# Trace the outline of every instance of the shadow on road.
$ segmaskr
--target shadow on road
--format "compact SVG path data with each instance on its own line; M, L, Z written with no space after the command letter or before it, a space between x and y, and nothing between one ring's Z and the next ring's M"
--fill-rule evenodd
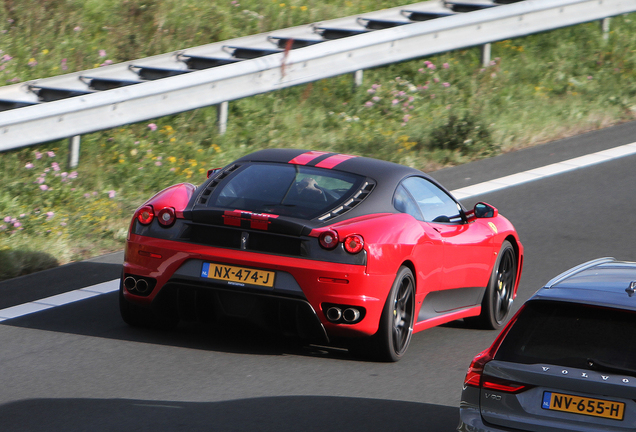
M177 329L171 331L130 327L123 322L119 313L117 292L100 296L4 321L4 325L104 338L218 352L269 356L289 354L338 360L364 361L353 356L341 346L319 346L300 343L294 339L284 338L260 327L243 321L227 322L220 324L181 323ZM455 328L463 332L484 333L484 331L471 329L461 322L444 325L450 329ZM423 335L418 338L423 343Z
M447 432L455 429L459 420L457 408L437 405L387 400L320 396L287 396L248 399L218 402L185 402L115 399L33 399L14 402L0 406L0 428L3 432L24 431L62 431L66 432L83 431L99 432L104 431L151 431L155 432L194 431L264 431L289 432L336 431L358 432L412 430L423 430L429 432Z
M220 324L181 323L177 329L171 331L130 327L123 322L119 314L117 293L110 293L78 302L46 310L5 321L1 324L20 327L88 336L105 338L219 352L258 355L276 355L289 354L327 358L356 360L345 349L337 347L326 347L303 344L293 339L280 337L275 333L269 332L255 325L239 321Z

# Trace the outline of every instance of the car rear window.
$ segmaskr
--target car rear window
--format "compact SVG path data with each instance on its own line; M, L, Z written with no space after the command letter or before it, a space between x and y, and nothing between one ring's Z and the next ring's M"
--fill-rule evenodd
M217 188L207 205L221 208L245 210L257 213L264 213L282 215L305 219L312 219L321 215L340 205L353 195L362 185L364 177L339 171L289 164L265 163L255 163L240 167Z
M535 301L527 303L496 353L495 359L524 364L544 363L577 368L589 368L590 361L596 364L595 369L611 372L632 374L636 373L636 313L630 311L564 302L544 301Z

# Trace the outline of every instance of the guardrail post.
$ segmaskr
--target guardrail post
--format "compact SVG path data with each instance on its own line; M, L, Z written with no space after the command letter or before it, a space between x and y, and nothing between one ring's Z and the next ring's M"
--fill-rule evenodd
M484 68L489 66L490 65L491 53L491 43L488 43L481 46L481 63Z
M225 134L227 127L228 114L229 102L225 101L217 105L217 122L219 136Z
M79 157L81 137L80 134L69 138L69 151L68 164L70 168L76 168L79 163Z
M603 34L603 39L608 41L610 29L610 18L608 17L601 20L601 27Z
M354 87L358 87L362 85L363 81L363 70L358 70L354 72Z

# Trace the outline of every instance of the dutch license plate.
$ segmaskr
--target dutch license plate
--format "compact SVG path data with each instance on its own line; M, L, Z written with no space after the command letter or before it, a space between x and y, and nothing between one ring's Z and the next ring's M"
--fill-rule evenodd
M241 285L248 284L269 287L273 287L275 272L262 270L253 269L242 267L232 266L210 263L204 263L202 269L201 277L217 280L226 281L230 284L236 284Z
M617 420L623 420L624 416L625 404L621 402L617 402L599 399L590 398L551 392L544 392L542 406L543 409L552 410L580 414Z

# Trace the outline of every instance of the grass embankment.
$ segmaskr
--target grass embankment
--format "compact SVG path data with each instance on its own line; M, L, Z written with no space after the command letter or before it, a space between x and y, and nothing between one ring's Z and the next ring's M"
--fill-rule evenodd
M636 26L631 15L612 19L609 39L604 42L597 22L493 44L491 65L482 68L477 47L366 71L363 86L353 90L351 76L343 76L232 102L227 133L220 137L215 129L216 109L212 107L83 136L80 166L75 170L66 169L67 142L59 141L0 154L0 279L59 263L64 263L122 249L131 212L153 193L175 182L201 183L208 168L222 166L241 155L261 148L288 147L336 151L385 159L427 170L464 162L633 119L636 108ZM4 85L147 56L234 37L397 5L394 1L358 0L284 3L253 0L214 2L203 0L56 0L5 0L0 13L0 84ZM46 253L38 256L27 251Z

